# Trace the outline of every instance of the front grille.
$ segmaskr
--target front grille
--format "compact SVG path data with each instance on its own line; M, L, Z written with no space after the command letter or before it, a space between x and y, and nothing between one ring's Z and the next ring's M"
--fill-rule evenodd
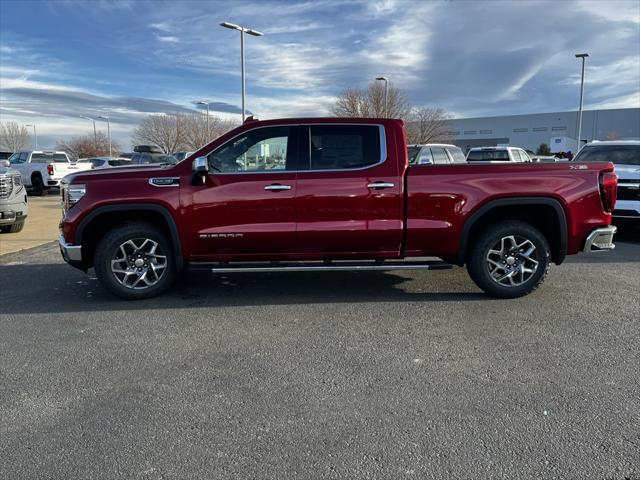
M636 187L627 187L623 184L618 184L617 200L640 200L640 189Z
M0 199L5 199L9 198L13 190L13 180L11 176L0 176Z

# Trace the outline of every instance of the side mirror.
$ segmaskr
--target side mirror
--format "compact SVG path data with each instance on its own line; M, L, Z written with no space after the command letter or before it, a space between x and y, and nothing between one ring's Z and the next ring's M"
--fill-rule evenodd
M7 160L0 160L0 167L5 168L9 168L10 166L10 162Z
M192 162L193 178L192 176L191 184L195 186L200 185L205 185L206 181L206 177L208 172L208 161L207 157L196 157Z
M207 157L196 157L192 162L192 169L194 173L200 173L204 172L204 173L208 172L208 161Z

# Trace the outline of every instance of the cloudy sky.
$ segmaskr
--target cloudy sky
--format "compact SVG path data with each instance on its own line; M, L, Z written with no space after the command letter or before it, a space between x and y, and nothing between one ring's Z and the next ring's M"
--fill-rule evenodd
M264 37L246 37L247 108L261 118L324 115L337 95L347 87L363 86L381 74L407 92L414 106L440 106L459 117L562 111L577 108L580 74L576 52L589 52L585 98L586 108L640 107L640 2L583 0L550 1L374 0L245 1L79 0L1 0L0 7L0 119L37 124L40 146L52 146L56 139L92 131L91 123L80 116L110 115L114 138L128 146L130 133L142 117L151 112L186 112L195 109L194 100L207 99L218 115L239 117L240 94L239 61L239 33L219 27L221 20L244 24L265 33Z

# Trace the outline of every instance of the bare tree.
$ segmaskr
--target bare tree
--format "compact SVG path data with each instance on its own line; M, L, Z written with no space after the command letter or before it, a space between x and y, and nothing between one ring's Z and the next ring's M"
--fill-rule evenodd
M59 140L56 145L56 149L66 151L72 158L83 158L99 156L107 156L109 153L109 141L107 136L104 132L99 131L94 138L94 134L89 134L82 136L73 137L68 140ZM112 141L111 144L111 151L116 152L120 150L120 145Z
M183 143L185 134L184 129L185 123L182 115L172 115L154 114L146 117L134 131L132 137L132 142L136 144L154 145L158 147L165 153L169 154L179 150Z
M450 127L447 121L452 117L441 108L436 108L425 107L412 110L406 120L406 124L407 140L409 144L443 143L450 142L453 136L449 133Z
M182 145L186 150L195 151L238 125L235 122L215 116L209 116L208 123L206 116L201 114L194 114L181 117L184 124L184 135L182 141ZM209 131L207 133L207 123L209 127Z
M10 121L0 123L0 145L9 151L14 152L18 151L25 147L30 141L30 136L26 127L15 122Z
M340 117L364 117L387 118L398 118L405 119L410 112L411 108L406 95L402 90L395 87L391 84L388 85L386 104L385 103L385 90L384 85L380 82L373 82L365 89L354 88L345 90L338 98L336 102L331 109L333 114Z

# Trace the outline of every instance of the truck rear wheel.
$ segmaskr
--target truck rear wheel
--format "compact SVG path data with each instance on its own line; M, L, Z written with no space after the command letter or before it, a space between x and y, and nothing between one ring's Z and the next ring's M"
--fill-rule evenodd
M169 288L172 284L176 275L175 260L172 247L170 243L162 232L151 225L143 223L132 223L111 230L102 238L96 247L94 258L94 265L97 278L106 289L116 296L126 299L139 299L157 296Z
M532 292L543 282L548 270L550 259L550 248L546 239L535 227L520 221L506 221L489 227L482 231L471 248L467 263L468 272L473 281L484 291L490 295L501 298L514 298L524 296Z
M38 174L35 174L32 178L32 182L31 193L36 196L41 196L45 193L45 189L44 184L42 177Z

